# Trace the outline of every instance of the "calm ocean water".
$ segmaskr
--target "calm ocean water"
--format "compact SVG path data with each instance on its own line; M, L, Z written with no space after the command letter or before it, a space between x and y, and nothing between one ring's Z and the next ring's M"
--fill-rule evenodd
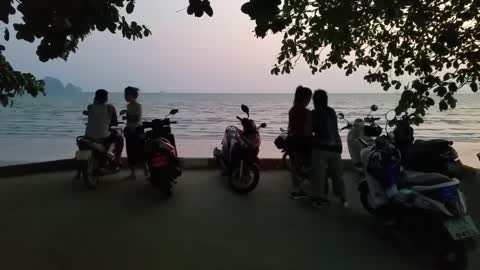
M270 142L277 136L280 127L287 127L287 114L292 102L292 95L286 94L190 94L144 93L140 100L144 108L145 119L149 119L164 116L170 109L175 108L180 110L179 114L172 118L180 123L174 127L174 131L180 140L220 140L227 125L237 124L236 115L243 116L239 105L244 104L250 105L251 117L259 123L266 122L269 127L262 132L263 139ZM81 113L91 101L93 97L93 93L86 93L78 97L41 97L34 99L29 97L18 99L12 108L0 108L0 139L12 138L21 139L47 139L53 141L57 139L73 139L83 133L85 120ZM459 95L458 107L454 110L441 113L436 107L431 110L427 116L425 124L416 129L417 137L434 138L446 138L459 142L480 142L480 95ZM376 115L384 113L395 106L399 96L394 94L330 94L330 104L339 112L343 112L349 120L366 115L371 104L377 104L380 108ZM116 106L118 111L125 107L122 94L112 93L110 99L112 104Z

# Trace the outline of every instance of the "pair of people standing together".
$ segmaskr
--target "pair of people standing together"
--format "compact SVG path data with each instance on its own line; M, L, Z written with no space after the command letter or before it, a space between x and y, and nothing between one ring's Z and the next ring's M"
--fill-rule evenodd
M85 133L85 136L104 143L108 148L111 144L115 145L114 150L114 159L119 166L123 147L123 140L120 134L112 133L110 127L118 125L117 115L115 107L108 103L108 91L101 89L96 91L93 104L90 104L84 114L88 116L88 120ZM139 89L134 87L128 86L124 92L124 96L127 103L126 110L122 110L120 113L126 121L126 126L124 130L124 134L126 141L126 147L129 166L131 170L131 174L128 178L132 180L136 178L135 168L139 165L144 165L145 176L148 176L148 171L144 159L143 147L144 143L143 129L141 120L142 118L142 105L137 101Z
M329 203L325 184L329 177L332 181L333 191L344 207L348 207L341 163L342 144L338 128L337 116L335 110L328 106L328 96L326 91L321 89L317 90L314 93L308 88L299 85L296 90L294 104L289 113L289 139L288 143L293 151L292 155L292 159L294 170L298 172L301 167L307 165L310 169L310 179L312 188L311 197L313 207L319 207ZM301 187L301 179L299 179L298 174L294 172L292 176L294 189L291 195L292 199L298 199L307 197ZM314 109L311 111L307 108L313 98Z

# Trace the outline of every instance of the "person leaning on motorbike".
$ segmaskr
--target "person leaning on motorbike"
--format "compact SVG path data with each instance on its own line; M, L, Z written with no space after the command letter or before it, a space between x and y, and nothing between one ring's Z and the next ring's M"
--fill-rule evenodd
M309 159L309 150L310 146L309 143L311 135L310 128L310 111L307 107L311 101L312 93L311 89L302 86L298 86L295 93L294 103L289 112L288 132L287 143L289 147L292 151L290 155L293 167L292 177L293 191L291 194L291 198L295 200L305 198L308 196L301 190L301 180L300 178L302 167L305 166Z
M121 155L123 148L123 139L121 135L110 131L110 127L118 125L118 122L116 110L114 106L108 103L108 92L103 89L98 89L95 93L94 103L89 105L86 110L82 113L88 117L88 121L86 126L85 135L86 137L100 142L108 149L114 143L114 159L119 167L121 163Z

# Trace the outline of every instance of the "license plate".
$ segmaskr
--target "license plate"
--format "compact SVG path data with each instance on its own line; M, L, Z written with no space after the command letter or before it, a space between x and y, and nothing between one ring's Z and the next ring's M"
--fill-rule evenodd
M444 222L444 224L447 229L454 240L460 240L473 237L480 235L480 233L472 218L469 215L456 219L449 220Z
M168 163L167 157L163 156L157 156L153 158L151 162L152 166L152 167L156 168L163 167L169 164Z
M81 151L77 151L76 154L75 159L78 160L87 160L91 158L92 152L91 150L83 150Z

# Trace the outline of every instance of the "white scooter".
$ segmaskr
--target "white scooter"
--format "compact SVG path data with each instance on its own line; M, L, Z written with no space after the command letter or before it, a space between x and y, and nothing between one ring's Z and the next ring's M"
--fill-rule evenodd
M361 157L365 178L359 184L360 197L363 205L368 212L381 219L393 221L392 230L406 236L412 240L423 245L428 245L435 253L439 269L466 269L468 262L468 248L475 246L474 238L480 234L472 218L468 213L464 195L459 188L460 180L433 173L402 172L400 164L401 157L400 153L393 145L388 136L379 136L372 145L361 139L360 140L365 147L361 152Z

